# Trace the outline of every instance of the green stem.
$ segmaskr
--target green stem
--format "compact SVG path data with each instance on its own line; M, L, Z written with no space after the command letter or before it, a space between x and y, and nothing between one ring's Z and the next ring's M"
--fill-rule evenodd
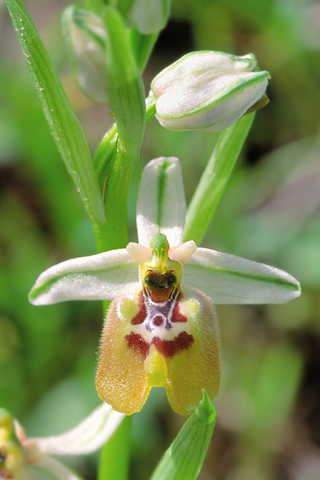
M129 471L130 447L131 417L126 417L110 439L103 447L100 462L98 480L127 480Z
M99 145L94 155L93 162L101 192L103 192L108 171L117 146L118 132L117 126L118 125L114 124L105 135ZM154 117L156 112L155 107L155 96L150 96L146 98L146 124L150 122Z
M142 34L133 28L130 32L130 39L132 47L133 53L134 51L136 61L138 68L141 73L143 72L160 32L156 32L152 34L146 35Z
M252 124L255 114L254 113L244 116L226 130L222 132L209 160L205 170L201 178L187 211L184 233L184 241L193 240L199 244L202 240L206 232L210 222L218 206L222 196L225 190L233 169Z
M124 248L128 242L127 217L127 200L130 183L133 172L138 160L138 156L130 156L117 145L117 150L111 160L109 166L104 198L105 206L105 212L107 220L107 229L106 236L104 237L101 251L109 250L119 248Z

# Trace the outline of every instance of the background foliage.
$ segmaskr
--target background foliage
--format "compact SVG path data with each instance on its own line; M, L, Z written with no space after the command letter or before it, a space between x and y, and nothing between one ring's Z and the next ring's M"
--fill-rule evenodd
M320 4L309 0L241 0L173 0L171 21L160 37L145 74L146 93L152 79L162 68L191 50L214 49L241 55L254 51L262 69L271 71L272 79L268 92L272 103L257 114L245 149L203 245L273 265L286 270L301 281L303 292L300 298L284 306L222 306L218 309L223 347L223 377L221 391L215 403L218 414L216 427L200 479L233 480L317 480L320 467L320 339L320 267L320 165L319 158ZM101 306L96 302L69 303L37 308L28 304L27 294L38 274L46 268L65 259L96 253L90 226L48 131L4 4L0 1L0 103L0 403L24 423L29 434L43 435L57 433L71 426L99 403L94 387L97 348L102 324ZM82 96L71 77L61 32L60 15L70 1L25 0L25 4L49 52L73 107L79 118L93 152L113 119L104 106L95 106ZM191 196L215 142L215 134L196 132L177 133L165 131L154 121L148 125L140 163L136 171L129 199L131 241L136 239L134 212L139 175L145 162L161 155L178 156L182 162L187 199ZM133 416L131 479L147 479L161 455L185 420L172 413L162 390L154 390L142 412ZM85 459L79 467L88 480L95 478L95 458Z

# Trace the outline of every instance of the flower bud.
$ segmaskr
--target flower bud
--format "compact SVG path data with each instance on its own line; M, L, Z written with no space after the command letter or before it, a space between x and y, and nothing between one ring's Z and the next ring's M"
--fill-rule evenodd
M270 75L268 71L255 71L257 63L253 53L239 57L229 54L210 51L194 52L186 55L159 73L151 83L151 90L156 98L156 117L161 125L170 130L194 130L198 129L219 132L225 129L235 122L264 96Z
M69 58L73 75L78 86L82 93L91 100L98 103L105 103L108 99L107 79L106 70L106 59L105 48L106 34L104 24L101 18L91 12L83 10L79 10L72 6L65 10L62 20L64 34L68 50Z
M155 33L164 28L167 22L169 16L170 0L134 0L127 17L128 23L135 28L142 34L150 34Z

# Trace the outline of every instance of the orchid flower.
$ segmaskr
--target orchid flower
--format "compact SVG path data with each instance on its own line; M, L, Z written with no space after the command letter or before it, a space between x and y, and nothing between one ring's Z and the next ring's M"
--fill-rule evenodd
M160 158L150 162L144 169L140 185L137 206L137 226L139 243L129 243L126 249L115 250L88 257L79 258L58 264L41 274L30 293L30 301L37 306L69 300L112 300L106 319L102 337L96 383L99 396L116 410L129 415L140 410L153 386L163 386L174 410L180 414L189 414L194 411L202 396L202 389L206 389L211 401L218 392L220 379L219 356L219 332L215 305L232 303L249 304L284 303L300 295L300 285L291 275L276 268L205 248L198 248L192 240L183 244L183 231L185 215L185 202L180 163L177 158Z
M82 455L92 453L103 445L111 436L124 418L123 414L113 411L109 405L103 404L90 415L75 428L61 435L44 438L27 438L20 424L4 409L0 409L0 478L4 480L76 480L80 478L59 462L48 455Z

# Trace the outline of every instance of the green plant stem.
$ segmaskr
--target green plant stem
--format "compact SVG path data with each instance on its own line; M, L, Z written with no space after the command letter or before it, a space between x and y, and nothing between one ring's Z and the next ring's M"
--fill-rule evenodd
M128 243L127 220L127 201L130 182L136 165L139 158L138 154L130 153L123 150L118 141L117 126L114 124L104 137L99 146L94 156L94 164L97 174L99 185L104 195L104 200L106 223L95 229L94 234L97 246L97 252L101 252L113 249L124 248ZM146 124L155 116L155 98L151 96L146 99Z
M214 149L194 194L187 211L184 233L184 241L193 240L199 244L202 240L206 232L210 222L218 206L226 187L245 140L250 130L255 114L253 113L244 116L226 130L222 132Z
M98 476L98 480L127 480L128 476L130 455L130 444L131 422L131 417L126 417L110 439L104 446L102 450Z
M93 162L101 192L103 192L105 185L108 170L117 145L118 133L117 125L115 123L105 135L99 145L94 155ZM151 96L146 99L146 124L150 122L154 117L156 112L155 109L155 96Z
M152 34L146 35L142 34L133 28L130 32L130 39L132 47L133 52L134 52L137 65L141 74L143 72L148 61L151 53L156 42L160 32L156 32Z
M93 162L101 193L103 191L105 184L108 167L110 161L114 154L115 149L117 145L118 134L117 125L113 124L112 126L104 136L97 149L95 153L93 158Z

